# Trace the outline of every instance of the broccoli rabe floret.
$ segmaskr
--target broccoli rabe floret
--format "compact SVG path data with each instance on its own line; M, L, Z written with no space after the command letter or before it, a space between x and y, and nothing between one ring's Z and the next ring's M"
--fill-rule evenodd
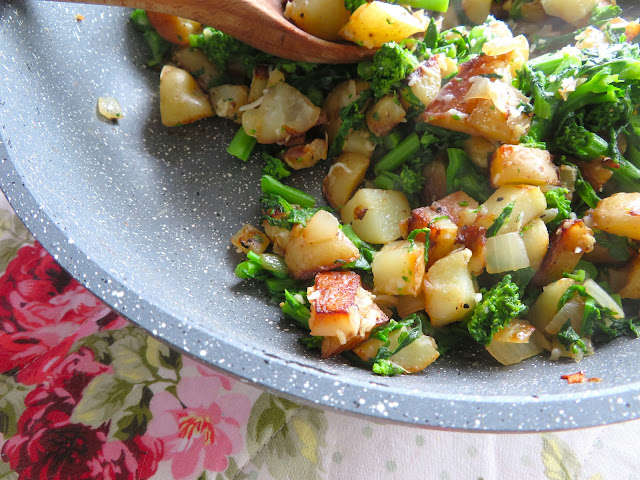
M317 213L322 208L304 208L293 205L282 197L274 194L266 193L260 200L260 204L263 214L262 220L267 220L270 225L275 226L289 230L296 224L305 225L307 221Z
M408 50L394 42L389 42L382 45L378 51L374 55L373 62L363 62L358 65L358 73L361 78L370 82L370 86L373 91L376 98L382 97L390 92L416 68L419 62L415 56Z
M212 27L206 27L201 34L194 35L190 35L189 40L191 47L195 47L200 49L206 54L208 58L220 68L224 70L230 59L235 58L241 58L248 55L255 55L256 50L249 46L222 32Z
M292 173L287 169L282 160L267 153L263 152L262 156L263 158L264 164L262 168L262 173L265 175L269 175L279 180L288 177Z
M557 209L558 213L554 219L546 225L550 231L556 230L564 220L570 218L571 212L571 201L565 196L570 192L564 188L553 188L544 193L546 199L547 207Z
M352 12L356 10L361 6L366 3L367 3L366 0L344 0L344 4L346 9Z
M625 91L614 92L615 97L615 101L598 104L592 106L584 113L584 123L585 127L594 132L604 132L609 133L612 129L617 130L624 127L629 124L634 108L631 99Z
M609 152L609 143L598 135L588 130L577 122L575 118L569 118L560 128L553 142L556 149L585 160L591 160L600 156L605 155Z
M520 301L519 289L517 285L511 281L511 275L506 275L501 282L489 290L482 290L482 299L475 307L470 318L467 323L467 328L472 338L478 342L485 345L489 345L494 335L509 324L511 320L524 312L528 308Z
M149 48L151 54L151 58L148 62L148 66L155 66L161 64L165 56L171 47L171 43L160 36L150 22L145 10L141 9L135 9L132 13L130 18L133 24L138 31L142 32L145 42Z

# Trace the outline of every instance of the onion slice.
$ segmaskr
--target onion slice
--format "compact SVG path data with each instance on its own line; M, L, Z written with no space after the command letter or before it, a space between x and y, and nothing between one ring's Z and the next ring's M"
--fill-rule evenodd
M515 232L511 232L486 239L486 271L491 274L518 270L529 267L530 263L525 244L519 233Z
M624 311L622 309L609 294L592 279L587 279L583 284L587 293L599 304L603 307L607 308L613 312L614 318L620 319L625 317Z

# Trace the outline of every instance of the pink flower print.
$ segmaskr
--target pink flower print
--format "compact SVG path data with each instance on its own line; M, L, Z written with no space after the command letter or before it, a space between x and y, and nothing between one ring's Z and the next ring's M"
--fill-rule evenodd
M171 462L172 475L175 479L192 478L199 475L204 469L218 473L227 469L229 456L242 450L243 444L243 432L247 423L251 406L250 400L246 396L231 391L234 382L225 377L213 376L182 378L177 387L177 397L165 391L157 393L151 401L150 407L153 417L147 428L147 435L161 439L164 446L164 459Z

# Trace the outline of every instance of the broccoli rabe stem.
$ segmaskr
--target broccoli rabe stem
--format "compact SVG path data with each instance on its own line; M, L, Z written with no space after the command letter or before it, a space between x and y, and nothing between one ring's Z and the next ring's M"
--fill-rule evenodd
M634 165L621 156L616 159L619 166L619 168L613 169L613 179L616 180L623 190L630 192L640 192L640 170Z
M240 127L227 148L227 152L243 161L247 161L253 150L256 144L257 140L246 133L243 127Z
M264 193L268 193L280 196L290 203L300 205L301 207L308 208L315 206L315 199L310 195L295 188L284 185L273 177L269 175L263 175L261 178L261 188Z
M448 8L449 4L449 0L403 0L402 4L415 8L435 11L442 12L446 12Z
M414 156L420 150L420 141L419 137L416 133L412 133L398 144L396 148L387 153L374 167L374 173L377 175L384 171L392 171L400 167Z

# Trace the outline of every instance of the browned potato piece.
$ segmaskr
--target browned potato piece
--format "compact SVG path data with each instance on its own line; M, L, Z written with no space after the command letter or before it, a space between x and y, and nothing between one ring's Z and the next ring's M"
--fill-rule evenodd
M184 46L190 46L189 35L194 34L198 34L202 32L203 28L200 23L184 18L158 12L147 11L147 17L160 36L171 43Z
M498 143L489 141L483 137L477 136L472 136L464 142L464 149L471 159L474 164L483 169L487 169L489 166L489 158L497 149L499 145Z
M439 216L444 215L449 217L453 223L460 227L474 223L477 217L477 210L479 206L478 202L462 191L457 191L432 203L430 208L436 212Z
M260 105L255 108L244 111L242 115L242 124L247 134L256 138L259 143L267 144L281 142L292 136L305 132L318 123L321 110L312 103L308 98L295 88L280 80L274 85L270 86L262 98Z
M371 265L374 282L374 293L392 295L408 295L415 296L421 289L425 271L424 252L424 244L420 242L415 242L412 249L410 242L405 240L400 240L387 243L376 254Z
M640 240L640 192L635 192L630 193L622 192L600 200L593 213L594 227L609 233L630 238L636 240Z
M263 95L268 83L270 74L270 70L269 66L265 65L257 65L254 69L252 77L252 81L250 87L248 99L248 103L252 103L259 99Z
M468 267L472 275L478 276L485 270L486 264L486 228L475 225L464 225L459 231L454 248L461 244L472 252L472 255L469 261Z
M231 243L244 253L248 253L249 251L253 251L258 254L264 252L268 246L270 242L266 234L262 232L253 226L245 223L241 228L231 239Z
M573 272L578 262L586 252L590 252L593 248L595 241L592 230L584 224L583 220L565 220L555 233L551 241L550 247L538 271L532 280L532 285L545 285L561 278L565 272Z
M410 234L414 229L430 228L429 257L428 267L434 264L433 263L449 254L453 249L458 232L458 227L451 219L442 214L437 212L430 207L421 207L412 211L411 215L407 221L407 234ZM424 241L424 234L421 233L416 236L416 240L420 241Z
M210 90L210 96L212 105L216 113L219 117L226 118L240 124L242 113L240 108L246 104L248 100L248 87L243 85L238 85L226 84L215 87Z
M486 55L477 57L461 65L458 75L444 86L425 111L422 118L425 122L452 130L467 133L473 136L481 136L489 140L504 143L517 144L522 136L528 131L531 121L530 117L522 111L521 104L530 102L523 94L509 84L497 79L491 80L481 76L509 70L510 54L495 56Z
M291 231L283 228L270 225L267 220L264 220L262 224L266 234L269 238L272 243L274 253L284 256L287 246L291 236Z
M424 277L423 287L425 298L425 309L434 327L439 327L462 319L476 306L476 291L468 267L468 263L472 254L470 250L465 249L457 251L438 261L431 266Z
M503 145L492 155L490 174L491 185L495 188L508 184L551 185L558 185L559 181L556 168L552 161L550 153L546 150L516 145Z
M407 79L407 85L412 95L416 97L426 108L435 97L440 89L442 80L441 69L437 58L431 57L423 62L411 73ZM409 105L404 105L406 109Z
M200 88L195 79L187 71L165 64L160 74L160 84L159 89L161 121L164 126L176 126L191 123L201 119L213 116L214 114L209 98Z
M199 49L193 49L189 47L184 47L176 50L173 56L174 60L180 68L184 69L191 73L203 90L207 91L211 88L221 75L221 71L215 64L211 62L203 51Z
M591 184L595 191L598 192L602 191L603 187L611 178L613 174L612 168L615 168L616 164L608 157L600 157L589 162L579 161L574 162L578 167L584 179Z
M387 135L394 128L405 119L406 115L405 110L395 95L390 94L383 97L379 100L367 111L366 118L367 125L373 134L379 137Z
M361 154L357 153L343 152L335 160L323 182L323 192L330 205L335 208L341 208L351 197L357 188L363 181L370 162L369 158Z
M330 41L335 41L340 39L338 32L348 21L351 13L345 7L343 0L290 0L286 4L284 15L300 28L311 35Z
M292 228L290 238L286 247L285 256L285 261L289 267L291 276L298 279L310 278L319 272L339 268L345 264L356 260L360 255L356 246L347 238L339 227L339 221L325 210L320 210L307 222L306 227L298 224Z
M546 226L543 220L539 218L536 218L523 227L521 235L525 245L531 268L537 270L540 266L547 252L549 244L549 234Z
M314 286L308 288L307 297L311 306L309 324L311 335L331 338L323 346L323 354L325 358L355 346L367 338L370 331L377 325L388 322L388 318L375 303L373 295L362 288L360 278L355 272L324 272L316 275Z
M326 159L328 147L326 140L317 138L307 144L297 145L286 150L284 154L283 159L289 166L295 170L313 167L318 161Z
M498 188L480 208L476 222L480 226L489 229L494 222L509 203L514 203L514 207L508 221L507 220L497 233L500 234L519 231L525 224L538 217L544 212L547 207L546 199L539 186L525 185L506 185Z
M631 261L628 268L626 280L624 285L618 292L621 297L624 298L640 299L640 254L637 254Z

